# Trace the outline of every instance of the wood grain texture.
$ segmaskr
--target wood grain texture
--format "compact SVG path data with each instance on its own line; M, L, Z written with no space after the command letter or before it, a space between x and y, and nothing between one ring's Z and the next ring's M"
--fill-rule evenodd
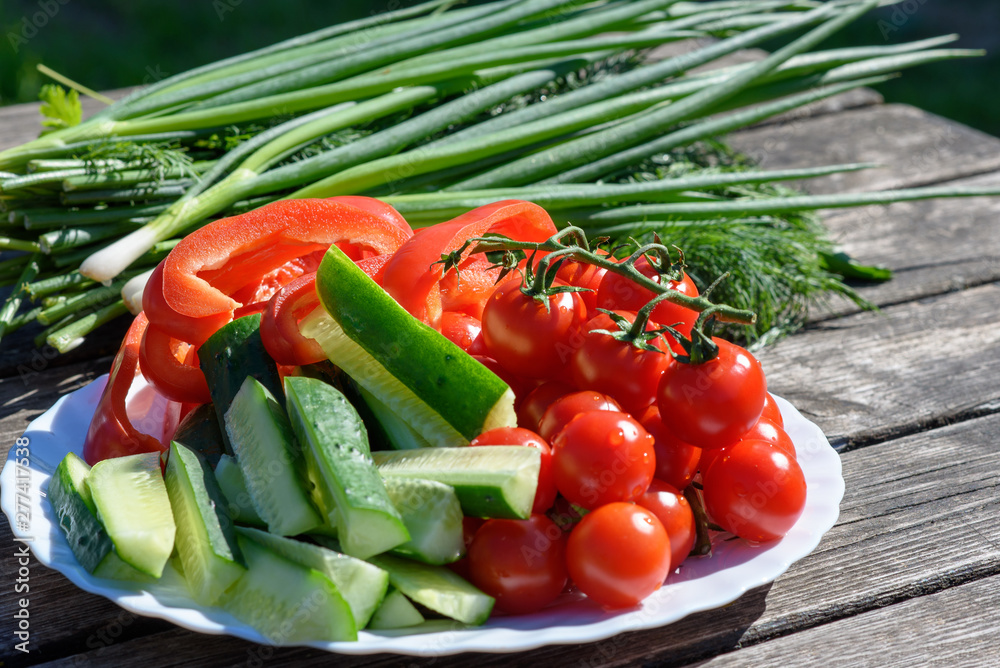
M1000 139L906 105L888 104L847 110L841 113L794 120L735 133L728 139L732 147L747 154L764 168L775 169L858 162L879 164L885 168L835 175L801 182L804 189L814 193L881 190L930 184L990 172L1000 168Z
M915 665L946 665L953 668L995 666L997 629L1000 624L1000 576L995 576L844 620L695 664L714 668L779 665L791 668L798 666L816 666L862 668L910 668Z
M1000 385L996 381L1000 368L1000 284L992 283L970 289L890 306L877 313L863 313L816 324L762 352L759 356L767 375L769 390L790 400L837 444L867 442L918 430L943 421L959 419L1000 404Z
M42 117L39 111L40 103L23 104L0 107L0 150L16 146L37 138L42 128L41 122ZM104 103L81 95L81 104L83 111L83 117L87 118L106 106ZM125 88L102 92L113 100L121 99L135 88Z
M1000 280L1000 198L977 197L909 202L827 213L825 221L833 239L848 253L862 263L886 266L894 270L893 280L881 284L865 286L860 291L864 297L881 307L968 288ZM836 300L823 308L814 310L810 317L815 320L858 312L857 306L844 300ZM1000 173L994 173L948 182L955 187L1000 187Z

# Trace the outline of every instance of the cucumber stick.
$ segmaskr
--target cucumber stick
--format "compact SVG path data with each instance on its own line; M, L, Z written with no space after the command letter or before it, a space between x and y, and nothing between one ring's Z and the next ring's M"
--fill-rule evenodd
M407 598L398 589L392 588L386 596L381 605L371 619L369 626L373 630L402 628L415 626L424 622L425 618Z
M331 549L249 528L239 527L236 531L242 536L250 539L275 553L300 565L317 571L328 578L337 588L350 607L358 629L364 628L386 595L388 584L388 573L372 564Z
M371 562L387 571L389 575L390 584L412 600L447 617L472 625L480 625L487 620L495 602L492 598L446 567L429 565L394 556L384 554L371 558Z
M418 478L433 480L453 487L465 515L474 517L526 519L530 516L540 468L540 453L537 449L520 446L477 446L466 448L428 448L412 450L374 452L373 459L381 474L387 478L392 477Z
M266 526L265 522L260 518L252 503L243 474L232 455L222 454L219 458L214 470L215 477L226 502L226 509L229 515L235 522L247 525L260 526Z
M212 604L246 569L246 565L237 545L236 536L225 508L226 504L212 471L202 455L175 441L171 445L165 477L166 486L177 529L175 541L185 578L194 597L199 603Z
M297 535L315 529L323 524L323 519L310 500L304 460L284 410L269 390L252 376L247 376L233 399L225 417L225 425L244 479L253 507L271 532L281 535Z
M104 460L98 463L91 469L87 482L99 518L122 560L143 573L159 578L174 546L176 528L165 484L161 474L159 453L144 453Z
M414 318L339 249L331 245L317 272L317 291L323 306L301 322L302 334L316 340L332 362L404 420L427 441L436 446L467 445L472 438L489 429L516 425L512 391L502 380L437 331Z
M429 480L393 477L389 476L383 480L390 499L400 514L411 537L409 541L394 548L391 552L427 563L439 565L456 561L464 555L465 549L463 534L463 511L453 488L448 485Z
M81 458L72 452L67 454L57 467L48 485L47 494L58 519L59 524L76 558L88 572L93 573L98 566L113 549L112 541L96 517L96 512L86 480L91 468Z
M225 448L220 422L213 404L209 403L200 405L189 413L182 419L173 436L174 440L203 455L210 466L215 467Z
M413 449L424 447L432 447L432 445L411 427L408 423L393 412L390 408L368 391L358 386L358 393L361 399L368 408L372 416L381 428L390 447L397 450Z
M261 633L274 643L280 645L316 641L348 641L357 639L357 628L350 608L333 583L320 572L303 566L277 554L243 535L238 535L238 544L249 568L219 600L223 608Z
M331 524L337 528L337 536L345 552L350 555L365 558L391 549L409 540L410 536L398 512L389 498L381 478L372 463L365 428L358 413L337 389L317 379L302 377L286 377L285 392L289 417L293 431L303 445L312 480L317 485Z

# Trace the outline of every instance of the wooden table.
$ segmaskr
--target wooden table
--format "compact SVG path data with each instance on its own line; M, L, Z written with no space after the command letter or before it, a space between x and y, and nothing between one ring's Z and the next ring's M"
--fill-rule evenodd
M975 198L899 204L833 213L826 218L834 236L862 262L886 264L897 271L892 282L860 291L882 309L874 314L837 302L815 312L807 328L761 354L772 391L787 398L824 429L841 454L847 487L839 521L814 552L773 583L753 590L723 609L697 614L661 629L631 633L583 646L553 646L517 655L461 655L430 659L393 656L339 657L308 649L262 647L238 639L195 634L158 620L136 617L104 599L82 592L59 574L32 561L30 568L30 655L13 651L15 545L6 522L0 523L0 633L3 665L183 666L260 665L425 665L485 667L499 665L604 666L622 665L697 666L817 665L834 666L995 665L1000 611L1000 239L1000 199ZM801 115L741 132L731 141L769 168L870 160L886 168L808 182L810 191L871 190L949 182L1000 187L1000 140L910 107L884 104L868 90L831 100ZM25 336L4 341L0 375L0 448L5 454L29 422L57 399L107 371L120 328L69 356L53 358L33 351ZM0 110L0 148L28 139L37 128L34 108L28 105Z

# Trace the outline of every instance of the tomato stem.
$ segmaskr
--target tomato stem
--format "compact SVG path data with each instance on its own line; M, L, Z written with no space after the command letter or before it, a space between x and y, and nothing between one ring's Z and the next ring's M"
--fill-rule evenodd
M543 242L521 242L501 236L476 237L469 240L466 247L474 245L472 253L504 251L532 251L552 254L559 253L559 258L568 258L581 263L591 264L628 278L635 283L656 293L664 300L698 312L714 309L712 314L718 321L748 325L755 324L756 314L750 310L737 309L728 305L712 303L705 295L691 297L655 281L641 273L634 265L634 260L644 254L655 250L669 255L669 250L661 244L646 244L621 263L590 251L585 232L580 228L570 225ZM576 242L572 244L563 243L564 238Z
M712 549L711 540L708 531L708 521L707 514L704 508L700 493L694 484L690 484L684 489L683 493L689 504L694 515L696 532L696 542L689 555L698 556L710 556Z

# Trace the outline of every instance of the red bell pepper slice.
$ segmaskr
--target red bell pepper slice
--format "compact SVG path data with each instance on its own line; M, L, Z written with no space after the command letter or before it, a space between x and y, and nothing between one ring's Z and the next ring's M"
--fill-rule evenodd
M207 382L203 372L199 367L194 347L187 343L179 341L157 327L148 325L142 338L139 354L139 366L146 380L162 395L171 400L184 403L197 404L208 403L211 399Z
M279 364L296 366L315 363L326 359L326 355L315 340L304 337L299 331L299 321L314 310L319 304L315 286L315 272L302 276L285 286L272 297L263 311L260 327L262 342L269 355Z
M459 266L460 280L456 283L443 283L444 274L440 265L433 264L441 259L442 255L455 251L469 239L490 232L499 233L521 241L542 242L557 232L556 228L547 212L536 204L518 200L505 200L475 209L447 222L423 229L400 247L385 266L382 286L412 315L434 326L438 326L445 298L468 311L469 304L480 296L487 278L475 276L484 272L483 258L466 259ZM459 294L459 286L468 282L471 298ZM494 275L489 282L490 287L496 279Z
M160 452L166 449L157 438L138 431L131 422L126 411L126 399L137 372L141 342L148 323L145 315L140 313L132 323L114 360L106 386L98 403L84 442L83 451L84 459L91 465L105 459L147 452Z
M159 277L155 271L145 291L143 305L151 323L177 339L199 345L220 327L232 319L234 311L243 304L232 296L290 261L328 248L332 243L345 242L365 253L380 255L394 252L413 234L408 225L385 204L366 198L345 198L286 200L272 203L248 213L217 221L190 234L177 245L163 262Z

